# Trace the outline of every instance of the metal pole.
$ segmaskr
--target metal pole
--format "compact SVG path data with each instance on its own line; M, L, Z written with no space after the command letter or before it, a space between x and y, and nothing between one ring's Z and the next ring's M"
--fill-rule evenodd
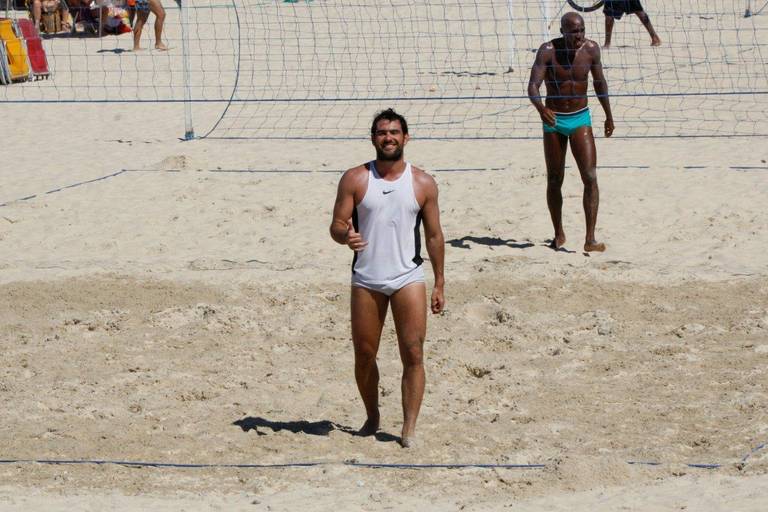
M513 0L507 0L508 8L508 28L509 32L508 36L509 66L507 72L514 72L517 66L516 55L517 57L517 50L515 33L513 23L514 18L513 13Z
M550 15L549 0L542 0L540 6L541 4L542 18L542 34L544 40L549 40L550 31L549 22Z
M189 21L188 4L189 0L181 0L181 21L182 43L183 71L185 118L185 131L184 140L190 140L195 138L192 120L192 104L191 83L190 66L189 35Z

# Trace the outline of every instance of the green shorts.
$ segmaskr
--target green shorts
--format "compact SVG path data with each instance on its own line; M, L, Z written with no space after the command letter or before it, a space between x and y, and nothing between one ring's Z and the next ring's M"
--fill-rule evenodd
M579 111L568 113L555 113L556 122L554 127L543 123L543 131L546 133L552 133L556 132L566 136L569 136L579 128L586 126L591 128L592 122L589 107L585 107Z

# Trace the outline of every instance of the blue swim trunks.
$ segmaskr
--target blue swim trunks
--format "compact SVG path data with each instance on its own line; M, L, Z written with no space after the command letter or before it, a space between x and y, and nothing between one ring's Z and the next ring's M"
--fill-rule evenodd
M556 123L554 127L543 123L543 129L545 133L552 133L556 132L566 136L569 136L579 128L586 126L591 128L592 122L589 107L585 107L578 111L570 113L555 113Z
M149 0L136 0L135 3L135 7L136 11L141 12L149 12L150 10L149 4Z

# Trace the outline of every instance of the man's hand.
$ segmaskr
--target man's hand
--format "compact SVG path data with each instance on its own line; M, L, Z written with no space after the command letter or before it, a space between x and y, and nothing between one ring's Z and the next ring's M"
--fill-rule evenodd
M541 118L544 123L552 127L556 126L556 117L554 112L550 108L544 107L539 112Z
M348 219L347 224L348 229L347 232L347 242L348 247L354 251L358 252L365 248L368 244L368 241L363 241L361 235L355 231L352 221Z
M613 133L614 129L614 124L612 118L607 118L609 119L606 119L604 124L605 136L607 137L611 137Z
M433 314L438 314L442 312L444 308L445 304L444 294L442 286L435 286L432 293L431 300L431 310Z

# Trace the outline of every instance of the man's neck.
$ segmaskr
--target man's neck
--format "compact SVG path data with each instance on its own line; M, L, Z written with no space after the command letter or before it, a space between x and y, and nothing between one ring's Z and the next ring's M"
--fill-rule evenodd
M404 170L406 165L405 161L402 157L401 159L395 161L385 160L381 160L377 159L375 162L376 169L381 177L390 176L397 176L401 174Z

